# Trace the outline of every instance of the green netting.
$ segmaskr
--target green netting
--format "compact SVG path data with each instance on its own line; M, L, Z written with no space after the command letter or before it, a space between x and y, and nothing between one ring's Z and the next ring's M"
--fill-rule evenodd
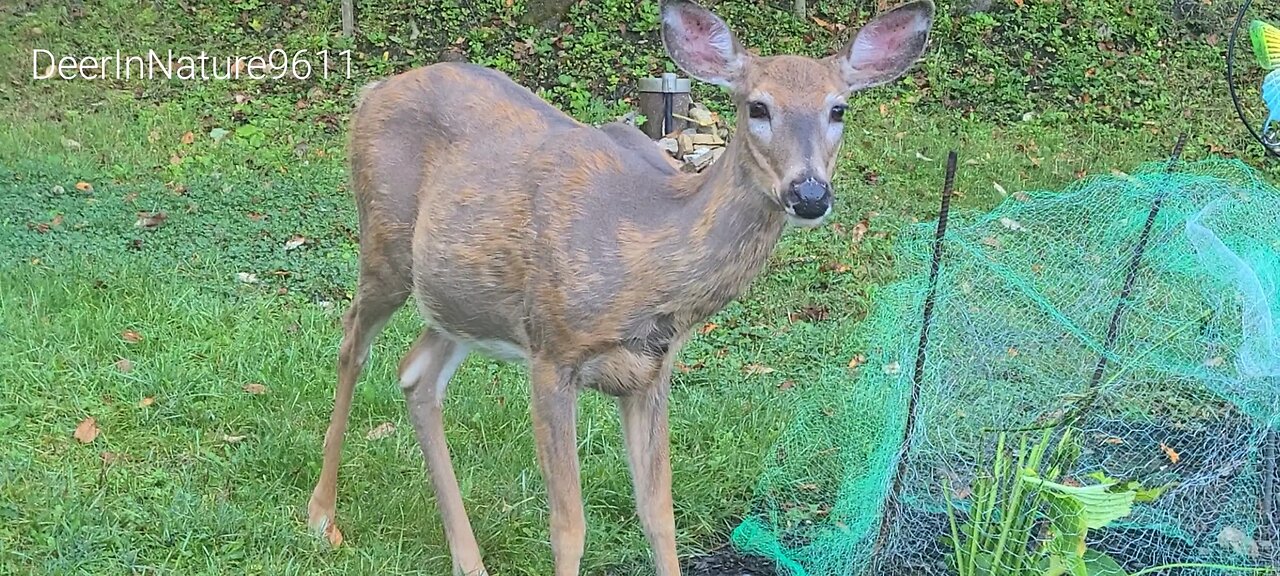
M1280 414L1280 301L1280 193L1239 161L1213 159L1171 167L1165 162L1143 165L1134 174L1091 177L1062 191L1016 195L989 213L953 213L945 238L915 430L910 438L896 516L880 539L881 522L900 452L920 332L936 223L921 223L904 231L895 250L900 281L884 289L867 324L869 347L856 377L803 388L799 416L783 434L765 464L754 508L733 535L738 548L776 559L783 575L952 574L945 486L949 486L962 523L973 502L969 489L993 451L996 436L987 429L1042 425L1080 405L1101 355L1108 356L1106 371L1078 425L1078 456L1058 479L1088 485L1091 472L1168 488L1154 502L1134 504L1131 514L1089 536L1089 547L1109 554L1129 572L1165 563L1209 562L1248 566L1275 565L1279 556L1266 518L1275 505L1274 450L1270 433ZM1112 348L1104 343L1138 239L1157 196L1162 201ZM1041 545L1053 531L1040 522L1032 546Z

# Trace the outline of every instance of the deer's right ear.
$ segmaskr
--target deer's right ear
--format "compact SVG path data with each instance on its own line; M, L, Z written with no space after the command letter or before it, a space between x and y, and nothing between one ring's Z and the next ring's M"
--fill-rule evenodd
M711 12L687 0L661 0L661 36L665 49L676 64L690 76L699 80L731 89L740 77L745 66L748 56L725 22Z

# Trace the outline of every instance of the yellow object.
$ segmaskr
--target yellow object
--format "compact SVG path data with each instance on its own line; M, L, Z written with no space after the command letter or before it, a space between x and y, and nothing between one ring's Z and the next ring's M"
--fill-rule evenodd
M1250 35L1253 47L1259 63L1263 68L1268 70L1280 68L1280 28L1259 20L1253 20L1250 26Z

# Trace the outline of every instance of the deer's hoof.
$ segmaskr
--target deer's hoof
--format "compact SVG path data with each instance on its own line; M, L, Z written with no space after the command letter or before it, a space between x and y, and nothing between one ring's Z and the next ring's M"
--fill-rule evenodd
M316 535L324 537L332 547L339 547L343 541L343 535L334 522L335 511L333 506L324 506L320 504L314 498L309 502L308 511L308 526Z

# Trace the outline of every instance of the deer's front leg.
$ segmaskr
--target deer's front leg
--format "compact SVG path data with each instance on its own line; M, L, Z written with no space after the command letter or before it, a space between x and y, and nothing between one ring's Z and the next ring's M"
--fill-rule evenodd
M569 371L550 362L535 360L530 367L531 401L532 422L542 475L547 488L550 518L550 537L556 576L578 576L585 540L585 518L581 492L579 463L576 448L576 412L577 390L569 376Z
M660 383L651 389L643 390L618 398L624 442L627 450L629 467L632 477L638 517L653 552L657 576L680 576L676 548L669 443L668 405L669 377L662 377Z

